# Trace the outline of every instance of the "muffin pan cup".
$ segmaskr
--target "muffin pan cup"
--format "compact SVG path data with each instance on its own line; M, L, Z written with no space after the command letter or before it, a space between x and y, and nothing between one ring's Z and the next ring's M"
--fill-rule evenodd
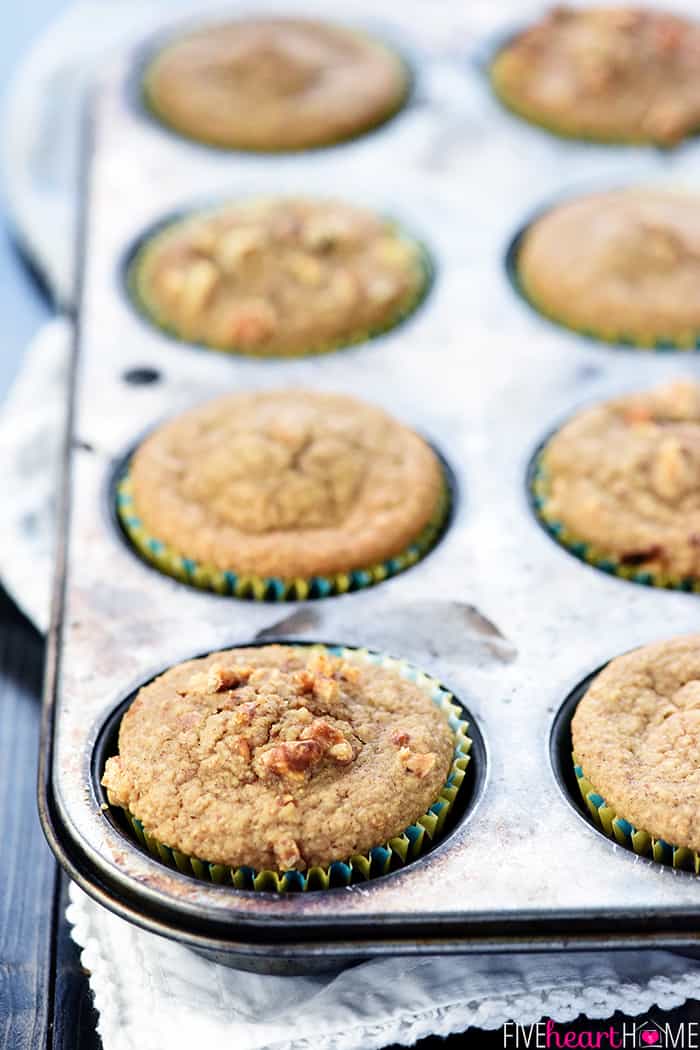
M700 593L700 579L693 577L682 577L666 573L651 572L636 564L626 564L613 553L605 551L579 537L548 511L547 504L549 483L543 459L546 442L531 461L528 473L528 490L534 512L545 531L563 548L582 561L601 571L625 580L646 586L692 593Z
M310 892L345 886L385 875L417 859L440 839L465 777L472 743L468 733L469 725L451 694L434 679L415 668L382 654L336 646L324 646L325 650L333 655L361 662L370 662L396 671L403 677L418 684L448 719L455 740L454 753L448 776L438 796L428 809L401 833L365 852L339 859L327 865L314 867L305 872L293 870L283 872L213 864L169 847L149 834L142 822L127 809L121 808L126 825L142 846L163 863L188 875L221 885L231 885L238 889L272 892Z
M574 341L524 311L503 273L503 254L514 229L560 186L580 183L602 156L536 134L483 102L489 91L469 62L470 50L493 16L494 5L437 5L427 25L423 0L404 0L395 29L416 56L416 102L378 132L337 149L277 158L232 155L194 147L162 131L126 100L135 54L126 50L104 69L90 104L85 142L79 300L59 523L56 582L46 678L39 803L46 835L63 865L89 894L122 917L232 964L277 972L308 972L380 955L647 947L693 949L700 946L700 879L634 854L596 832L577 797L569 740L561 750L569 767L564 794L549 750L555 712L576 683L611 657L652 640L697 630L697 595L633 586L607 573L589 572L542 533L525 490L528 465L543 436L580 405L671 379L692 367L692 355L624 355ZM443 835L411 863L366 881L310 892L251 890L193 877L149 854L102 804L96 772L109 725L128 697L155 673L195 654L275 639L363 647L404 659L444 684L467 710L472 755ZM136 557L105 506L105 494L128 449L155 423L221 393L282 387L336 391L369 400L435 442L450 464L459 496L441 541L408 572L319 601L243 601L179 583ZM425 243L436 264L436 283L420 309L399 328L342 353L296 360L263 360L200 351L144 324L125 293L121 263L143 232L194 202L279 193L340 197L391 216ZM625 151L625 181L641 181L658 161ZM373 26L371 0L347 0L347 21ZM674 170L696 158L691 143L662 162ZM291 0L260 0L259 12L291 10ZM328 14L321 0L310 0L306 14ZM503 163L516 134L517 164Z

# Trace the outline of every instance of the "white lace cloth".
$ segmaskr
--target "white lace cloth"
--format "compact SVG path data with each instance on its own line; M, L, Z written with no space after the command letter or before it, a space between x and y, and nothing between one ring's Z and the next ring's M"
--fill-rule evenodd
M182 947L136 928L101 908L73 885L68 917L94 992L104 1050L189 1050L193 1045L282 1050L368 1050L395 1042L408 1045L429 1034L447 1035L474 1026L493 1029L512 1019L528 1025L546 1016L563 1023L583 1014L603 1019L618 1009L637 1016L655 1004L668 1009L700 994L700 964L666 952L494 955L455 958L396 959L368 962L332 977L282 978L236 972L208 962ZM7 114L5 140L9 197L19 231L61 303L70 295L76 97L86 77L86 61L105 42L130 33L154 6L139 0L81 0L43 37L19 72ZM0 418L0 475L7 498L0 521L0 572L9 591L41 630L47 628L56 467L63 423L69 322L59 319L46 326L27 352L24 366ZM469 15L484 21L496 9L511 16L520 7L518 0L474 2ZM45 96L52 96L54 118L46 121ZM431 18L441 0L430 0Z

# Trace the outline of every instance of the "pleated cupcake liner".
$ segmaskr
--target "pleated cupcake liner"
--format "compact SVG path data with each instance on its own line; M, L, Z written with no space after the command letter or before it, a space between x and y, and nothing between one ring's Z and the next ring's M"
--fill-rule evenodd
M423 689L439 709L444 712L455 738L455 746L449 774L439 796L426 812L397 836L365 852L304 871L294 870L280 872L268 869L256 870L248 866L234 867L210 862L187 854L166 845L149 833L140 820L127 809L122 809L129 829L141 845L154 857L169 867L204 881L230 886L240 890L274 892L303 892L347 886L385 875L406 865L420 857L428 847L438 840L464 779L470 758L472 742L467 731L469 727L451 693L435 679L406 662L364 649L349 649L342 646L316 646L329 654L356 662L373 663L397 672Z
M644 336L631 334L613 326L597 329L573 325L564 315L552 310L529 291L518 268L518 258L523 238L529 226L517 235L511 246L506 259L506 269L512 286L519 296L537 313L549 321L583 338L622 350L636 350L657 353L692 352L700 350L700 331L692 329L673 337L650 332Z
M304 578L267 577L218 569L213 565L188 558L148 532L139 517L134 505L131 481L127 466L116 486L116 508L118 520L129 543L142 558L163 573L193 587L244 600L275 602L319 599L364 589L396 575L416 564L435 546L447 527L452 503L452 496L447 477L433 516L416 538L406 549L393 557L362 569Z
M416 74L413 66L404 53L370 34L355 29L355 35L371 42L373 46L382 51L399 64L403 77L403 91L394 104L382 115L369 121L349 134L330 136L327 140L307 146L290 147L229 145L185 132L169 121L166 115L162 113L149 95L148 78L153 62L171 46L179 39L170 34L168 39L160 42L153 40L145 47L137 58L129 84L129 96L136 109L145 117L175 138L218 153L240 154L252 156L290 156L321 151L353 143L367 135L376 134L403 112L410 103L415 90ZM183 30L184 37L196 27L190 25L188 30Z
M420 280L412 295L380 323L370 328L363 328L342 337L314 342L301 349L287 352L283 351L267 352L250 348L225 346L201 340L193 341L180 334L176 324L168 320L149 298L140 281L140 271L144 260L157 238L174 224L197 212L191 212L166 219L142 237L128 254L124 267L125 284L129 299L142 318L175 341L191 348L207 350L259 359L280 360L309 357L344 350L372 340L388 333L408 321L423 303L431 290L435 279L435 265L426 245L402 232L397 223L391 223L391 231L416 247L418 254L417 262L420 272Z
M690 848L672 845L635 826L617 813L615 809L610 806L587 778L575 755L573 755L574 769L579 789L589 814L596 827L612 840L639 855L675 869L693 872L700 875L700 854Z
M580 560L601 571L624 580L646 586L689 593L700 593L700 577L681 577L666 573L643 570L637 566L623 563L617 556L577 537L571 530L548 511L547 506L549 498L549 477L543 462L544 448L538 455L533 464L530 481L530 494L533 507L539 522L557 543Z

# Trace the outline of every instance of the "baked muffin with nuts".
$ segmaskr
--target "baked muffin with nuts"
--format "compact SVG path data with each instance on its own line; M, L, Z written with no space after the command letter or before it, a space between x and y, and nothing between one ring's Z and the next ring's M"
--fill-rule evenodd
M380 42L364 34L336 24L298 18L251 18L207 27L173 39L151 59L145 70L142 86L145 103L157 119L181 135L218 148L261 151L291 151L326 146L358 136L385 122L404 105L411 85L408 69L401 57Z
M496 56L490 70L492 85L500 100L521 117L560 135L603 142L633 143L672 146L700 128L700 86L696 72L700 48L700 25L684 17L640 7L582 7L557 6L537 23L515 36Z
M164 571L187 582L245 597L289 597L323 596L381 580L414 563L432 547L443 529L449 507L449 491L442 463L424 439L376 407L347 396L292 389L228 395L203 404L158 427L135 451L120 487L118 510L126 533L142 553ZM250 594L241 593L240 584L251 585L251 577L261 585Z
M580 548L583 543L586 557L629 575L646 574L645 582L694 586L700 582L700 384L684 379L640 394L627 395L581 410L548 441L539 457L537 486L539 513L567 546Z
M227 351L264 356L292 356L325 351L362 341L395 325L416 307L428 288L430 269L424 249L390 221L363 209L338 201L277 198L229 204L176 219L145 240L129 267L128 281L135 301L151 320L181 340Z
M567 327L610 341L628 342L641 347L660 345L694 349L700 330L700 301L696 293L700 282L700 196L694 193L659 187L619 189L575 198L552 208L534 221L526 230L517 249L516 272L522 292L538 310Z
M610 836L640 852L653 855L655 859L700 872L700 635L695 634L645 646L613 660L597 675L578 704L572 723L572 737L579 784L594 816L604 813L605 819L597 821Z
M187 856L236 869L244 865L259 871L304 871L362 854L398 835L427 812L444 787L455 755L455 735L425 686L402 675L396 668L372 662L347 649L337 656L320 647L270 645L219 652L175 666L141 689L121 721L118 755L108 759L102 781L111 804L127 810L153 839Z

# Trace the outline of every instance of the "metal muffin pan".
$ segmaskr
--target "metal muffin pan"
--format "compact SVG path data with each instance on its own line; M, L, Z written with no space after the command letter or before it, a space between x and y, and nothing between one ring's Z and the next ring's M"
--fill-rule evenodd
M422 3L402 5L399 32L413 42L420 103L371 135L332 150L268 158L201 150L161 131L125 101L133 54L125 53L106 69L93 96L86 137L81 282L46 691L39 805L49 841L71 875L95 898L130 920L232 963L280 972L331 966L382 954L643 946L690 948L700 945L700 880L643 860L588 830L562 790L550 754L554 714L579 681L615 655L647 642L698 629L698 596L639 587L582 565L545 535L529 507L525 481L531 455L557 422L585 403L682 375L700 376L696 355L619 354L558 330L519 302L504 272L504 257L514 232L541 201L592 176L624 182L683 174L698 148L690 145L671 157L651 151L584 148L519 128L485 92L468 54L488 21L480 4L465 13L439 3L427 28ZM484 737L472 763L478 804L431 853L392 875L342 890L282 896L208 885L166 868L131 844L100 810L92 773L96 743L117 706L156 671L195 654L280 636L293 640L333 639L402 656L451 686ZM455 473L460 498L447 532L427 558L392 580L342 597L285 605L226 599L182 586L134 558L104 511L104 492L123 452L156 421L223 392L284 386L346 392L376 403L433 439ZM435 284L421 309L396 330L343 352L296 360L257 360L191 348L144 324L124 295L119 262L144 229L191 202L272 193L331 194L390 213L424 240L437 265ZM372 16L369 0L348 1L355 22Z

